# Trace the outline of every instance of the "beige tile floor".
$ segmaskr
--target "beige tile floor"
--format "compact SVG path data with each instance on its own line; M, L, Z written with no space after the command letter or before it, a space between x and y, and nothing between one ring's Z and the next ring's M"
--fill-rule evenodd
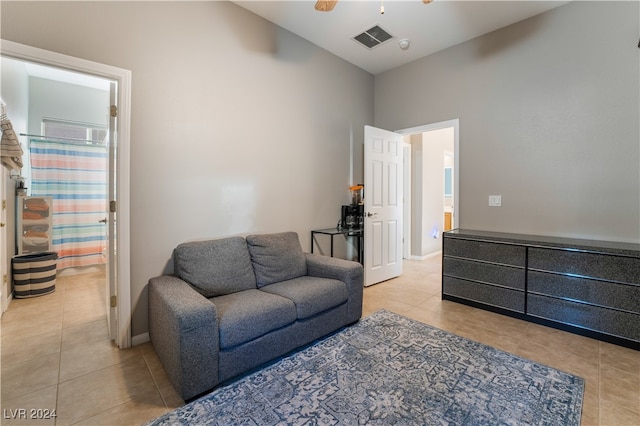
M138 425L183 404L169 382L150 342L125 350L120 350L110 341L107 330L104 272L56 278L56 292L49 295L28 299L14 299L2 318L0 329L1 337L1 425L23 424L62 425ZM31 416L31 409L50 410L55 410L57 417L35 421ZM20 409L26 409L26 419L20 419L25 412Z
M1 322L2 345L1 364L2 425L21 424L138 425L183 404L169 383L150 342L125 350L117 350L108 339L104 298L104 284L100 273L73 277L58 278L56 293L38 298L13 301ZM515 354L586 378L582 425L640 425L640 352L446 301L440 299L441 259L437 257L424 261L405 261L403 276L365 289L364 316L381 309L389 310ZM56 409L57 419L37 422L32 420L20 421L10 418L19 408L30 409Z

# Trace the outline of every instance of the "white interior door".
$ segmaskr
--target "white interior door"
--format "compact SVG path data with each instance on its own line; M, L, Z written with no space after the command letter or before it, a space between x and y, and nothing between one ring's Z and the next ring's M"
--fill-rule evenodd
M116 219L116 212L112 205L111 200L116 200L116 156L115 156L117 137L116 131L117 109L117 83L112 81L110 84L110 101L108 153L108 159L109 163L108 172L108 189L107 212L107 269L106 273L107 293L107 317L109 328L109 333L112 340L118 341L117 291L116 268L117 263L115 223Z
M399 276L402 272L403 199L403 140L400 134L365 125L364 136L365 151L364 156L365 189L364 252L365 286L381 282Z

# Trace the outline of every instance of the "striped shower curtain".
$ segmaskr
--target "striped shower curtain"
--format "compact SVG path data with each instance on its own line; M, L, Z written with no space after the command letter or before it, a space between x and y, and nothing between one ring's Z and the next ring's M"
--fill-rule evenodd
M108 174L108 155L106 146L87 145L68 142L30 139L31 173L31 196L53 196L53 251L58 252L58 269L99 264L105 263L104 251L106 247L106 225L98 222L106 217L107 180Z

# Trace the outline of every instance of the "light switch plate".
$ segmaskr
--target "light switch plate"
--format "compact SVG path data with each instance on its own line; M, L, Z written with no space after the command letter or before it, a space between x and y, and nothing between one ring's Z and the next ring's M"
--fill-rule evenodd
M501 206L501 195L489 195L489 206L495 206L493 207Z

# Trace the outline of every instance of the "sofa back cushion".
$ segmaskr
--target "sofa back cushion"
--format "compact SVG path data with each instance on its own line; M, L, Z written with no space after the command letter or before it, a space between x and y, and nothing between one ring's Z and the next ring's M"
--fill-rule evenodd
M188 283L207 298L224 295L250 289L256 289L256 281L249 253L245 239L241 237L230 237L221 239L183 243L174 250L174 264L175 274Z
M256 278L257 286L260 287L270 284L300 277L307 274L306 260L300 244L297 233L293 232L270 234L250 235L245 238L247 242Z

